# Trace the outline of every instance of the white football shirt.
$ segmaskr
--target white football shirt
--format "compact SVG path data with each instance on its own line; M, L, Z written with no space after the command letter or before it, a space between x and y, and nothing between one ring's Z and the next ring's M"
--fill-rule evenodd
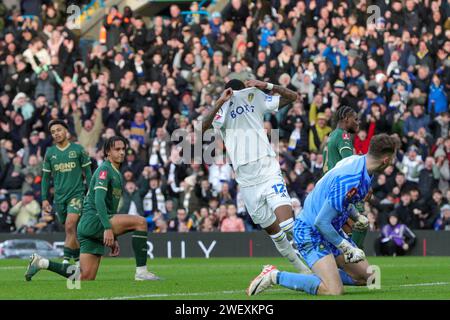
M237 91L233 91L232 97L224 104L216 115L213 125L214 128L219 130L236 174L238 183L248 185L252 179L245 178L246 184L243 176L239 174L240 171L244 172L249 170L239 170L240 167L250 163L253 166L257 160L267 157L275 158L276 155L271 146L264 128L264 114L268 112L278 111L280 96L276 96L268 95L254 87ZM253 179L257 172L253 171Z

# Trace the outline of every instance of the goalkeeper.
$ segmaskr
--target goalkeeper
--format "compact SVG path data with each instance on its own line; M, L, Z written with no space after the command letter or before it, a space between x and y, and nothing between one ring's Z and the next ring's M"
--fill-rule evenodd
M367 155L361 156L354 155L341 160L334 168L326 173L319 181L314 189L306 198L303 212L296 218L293 235L300 253L315 274L308 275L286 272L281 272L273 266L266 266L261 273L251 283L247 292L251 295L257 294L275 284L316 295L339 295L343 293L343 285L365 285L371 274L367 273L369 265L362 250L358 248L341 229L350 215L359 215L352 205L361 201L369 191L373 174L383 172L385 168L391 164L400 143L397 139L386 134L381 134L373 137Z

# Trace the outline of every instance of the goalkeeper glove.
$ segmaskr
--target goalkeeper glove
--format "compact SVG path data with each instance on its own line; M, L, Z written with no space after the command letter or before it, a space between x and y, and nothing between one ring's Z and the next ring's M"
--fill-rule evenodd
M343 253L344 257L345 263L356 263L361 261L365 259L365 255L363 251L360 249L353 247L350 242L344 239L338 246L338 249Z
M365 216L361 214L360 214L355 222L353 226L353 229L359 231L363 231L367 229L369 224L368 218Z

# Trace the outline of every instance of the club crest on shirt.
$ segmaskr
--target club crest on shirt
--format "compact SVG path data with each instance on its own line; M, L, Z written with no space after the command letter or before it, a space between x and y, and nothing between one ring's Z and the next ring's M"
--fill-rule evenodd
M100 171L99 175L99 179L101 180L105 180L107 177L107 172L105 169L104 171Z
M252 101L254 97L254 93L249 93L248 96L248 101L251 102L252 102Z
M346 198L349 200L353 198L356 194L358 190L356 187L351 188L348 192L347 191Z
M346 132L345 131L342 135L342 138L345 140L349 140L350 139L350 135Z
M214 119L215 121L219 120L222 116L221 115L217 113Z
M69 154L69 158L77 158L77 155L75 151L70 151Z

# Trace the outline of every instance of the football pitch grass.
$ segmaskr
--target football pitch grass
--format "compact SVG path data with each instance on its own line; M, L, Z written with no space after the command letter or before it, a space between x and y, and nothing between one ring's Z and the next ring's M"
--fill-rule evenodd
M28 300L39 299L45 300L50 299L88 300L103 299L150 299L195 300L203 299L216 300L271 300L275 299L288 300L296 299L305 300L327 299L374 300L384 299L393 300L428 299L450 299L450 257L369 257L369 262L380 267L381 273L381 288L370 290L366 287L345 287L345 295L337 297L318 297L276 286L254 297L246 296L245 291L250 281L260 272L263 265L270 263L285 271L294 271L290 264L282 258L225 258L153 259L149 260L149 269L165 279L161 281L134 281L134 260L130 258L103 258L96 281L90 282L81 282L81 289L68 289L64 278L45 270L40 271L31 282L25 282L24 275L28 260L12 259L0 260L0 299L24 299Z

